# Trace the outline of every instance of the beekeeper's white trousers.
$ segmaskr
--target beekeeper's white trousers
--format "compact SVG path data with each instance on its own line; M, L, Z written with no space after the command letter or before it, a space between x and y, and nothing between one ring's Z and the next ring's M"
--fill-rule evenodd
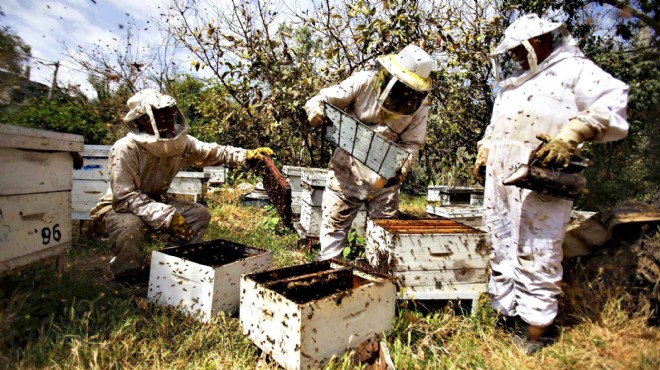
M504 315L511 316L518 315L527 323L538 326L546 326L552 323L557 314L558 304L558 296L561 292L560 283L562 276L562 243L566 226L570 219L572 201L541 194L533 191L512 186L505 186L493 178L501 179L493 174L493 168L489 166L484 195L484 224L491 235L493 249L490 260L491 276L488 286L493 308Z

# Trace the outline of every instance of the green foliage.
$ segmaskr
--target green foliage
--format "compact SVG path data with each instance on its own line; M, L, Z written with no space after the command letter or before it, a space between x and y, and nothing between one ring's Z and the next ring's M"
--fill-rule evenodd
M18 74L23 74L23 69L31 56L31 47L24 42L21 37L13 33L9 27L4 26L0 26L0 68Z
M351 261L365 257L365 250L366 240L363 236L359 235L355 229L351 229L348 235L348 245L343 249L342 253L343 259Z
M35 98L30 102L15 109L7 109L0 111L0 121L7 124L76 134L84 136L86 144L103 144L112 142L110 127L107 115L98 107L82 99L69 98L48 100L44 98Z

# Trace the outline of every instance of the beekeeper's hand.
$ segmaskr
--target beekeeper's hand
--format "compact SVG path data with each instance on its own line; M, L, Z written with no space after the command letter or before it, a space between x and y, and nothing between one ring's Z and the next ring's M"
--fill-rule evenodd
M474 166L473 165L472 173L477 182L483 185L485 181L486 166L488 158L489 150L487 146L481 146L478 151Z
M175 212L170 223L169 232L183 242L186 242L192 239L193 234L193 230L183 216L177 212Z
M248 150L246 156L246 163L252 167L256 166L259 162L263 160L265 156L273 156L274 153L273 150L267 147L259 147L259 148Z
M408 171L402 168L392 178L386 179L380 176L375 185L377 189L386 188L396 186L402 184L405 180L407 176Z
M537 136L538 140L547 141L534 155L545 166L566 167L570 164L570 161L578 146L585 141L595 137L596 131L590 126L581 120L577 119L572 119L569 123L560 130L555 136L551 138L543 134Z
M325 122L324 106L323 102L321 102L312 108L308 112L308 120L311 126L315 128L323 126Z

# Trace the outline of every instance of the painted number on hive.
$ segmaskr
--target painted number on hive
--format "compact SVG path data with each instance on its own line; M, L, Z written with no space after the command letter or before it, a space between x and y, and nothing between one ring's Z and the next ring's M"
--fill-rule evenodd
M42 243L45 245L49 244L52 241L58 242L61 238L61 233L59 228L60 224L56 224L51 228L47 227L41 228Z

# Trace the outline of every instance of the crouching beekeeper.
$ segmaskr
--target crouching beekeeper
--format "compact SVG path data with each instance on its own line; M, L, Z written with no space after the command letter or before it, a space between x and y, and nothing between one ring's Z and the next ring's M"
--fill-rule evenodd
M548 342L541 340L557 314L562 274L562 242L571 213L572 201L513 186L504 186L503 182L520 164L528 164L534 156L541 164L557 168L567 167L573 155L584 141L605 142L619 140L627 135L629 125L626 116L628 86L610 75L586 58L564 26L541 19L535 13L519 18L506 29L503 40L491 55L500 89L497 94L491 121L479 146L474 172L478 178L485 167L484 224L492 236L491 275L489 287L493 308L507 317L520 317L527 325L527 335L521 344L532 353Z
M151 89L145 89L132 96L127 103L130 110L124 119L131 129L127 136L119 140L112 146L109 157L110 188L91 212L92 218L97 221L102 231L107 234L111 251L110 270L117 279L130 278L142 273L143 267L145 235L150 231L163 232L171 235L170 244L177 245L199 242L203 237L212 216L207 208L201 204L169 198L166 194L176 174L184 168L191 166L243 165L247 162L255 162L272 153L269 148L258 148L253 150L202 142L188 135L189 126L176 105L175 99Z
M350 153L340 148L336 149L330 162L330 168L322 201L322 221L320 231L321 250L318 259L325 260L340 256L347 243L347 237L353 221L362 205L366 205L370 218L393 218L398 210L398 189L417 160L418 153L425 140L428 114L428 103L427 96L431 88L432 57L416 45L409 45L395 55L385 55L378 57L378 70L358 72L337 85L325 88L307 102L305 108L311 125L316 128L325 124L324 105L330 103L345 111L388 139L404 148L410 155L399 174L393 178L385 179L362 163L352 157Z

